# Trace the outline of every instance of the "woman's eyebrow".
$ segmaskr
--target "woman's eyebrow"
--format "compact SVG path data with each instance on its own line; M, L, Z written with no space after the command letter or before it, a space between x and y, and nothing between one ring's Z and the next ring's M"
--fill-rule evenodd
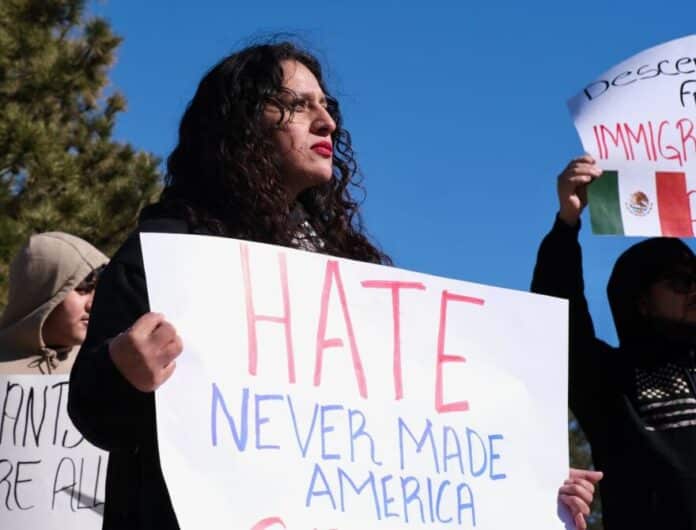
M319 103L323 105L327 103L328 99L324 93L310 92L297 92L296 95L301 98L314 101L315 99Z

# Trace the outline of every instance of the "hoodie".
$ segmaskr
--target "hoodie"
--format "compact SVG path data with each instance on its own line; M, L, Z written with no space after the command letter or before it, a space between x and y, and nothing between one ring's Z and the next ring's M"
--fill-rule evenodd
M696 374L694 328L671 326L645 320L639 312L639 300L645 289L670 267L694 260L691 250L678 239L656 238L647 240L630 247L617 261L611 275L607 291L619 339L618 349L596 337L584 293L581 250L578 240L579 227L570 227L558 219L540 246L532 284L533 292L569 299L569 404L590 442L595 466L605 472L600 488L605 530L639 529L696 530Z
M87 242L69 234L58 232L48 232L31 236L27 244L21 248L10 265L8 302L0 319L0 373L25 374L58 373L68 373L74 361L76 348L53 349L44 343L42 336L43 326L48 316L65 298L76 287L94 270L107 263L108 258Z

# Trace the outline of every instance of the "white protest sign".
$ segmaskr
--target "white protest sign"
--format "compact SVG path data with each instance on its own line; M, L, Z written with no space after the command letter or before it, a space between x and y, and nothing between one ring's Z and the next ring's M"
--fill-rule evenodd
M567 420L567 302L561 300L268 245L205 236L141 234L150 308L166 315L181 336L185 347L171 379L156 392L158 435L162 468L181 529L291 530L445 528L499 529L526 526L551 530L565 527L558 516L557 491L568 473Z
M589 187L589 202L593 231L600 234L653 235L693 237L696 218L696 99L696 36L692 35L657 46L636 55L607 71L571 99L568 104L585 150L593 155L604 172L603 176Z
M73 425L67 413L68 375L14 375L0 374L0 527L4 530L27 530L31 529L52 530L100 530L102 526L103 501L108 453L90 445Z

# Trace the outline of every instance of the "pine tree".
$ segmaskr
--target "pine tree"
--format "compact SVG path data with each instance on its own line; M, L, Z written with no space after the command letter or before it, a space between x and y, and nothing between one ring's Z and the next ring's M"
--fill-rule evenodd
M84 238L108 254L114 250L134 226L139 209L152 200L159 189L158 158L111 139L116 116L125 109L125 99L118 91L108 90L108 74L121 40L103 19L86 17L84 0L1 0L0 5L0 309L6 300L6 275L9 262L18 248L32 233L54 230L65 231Z

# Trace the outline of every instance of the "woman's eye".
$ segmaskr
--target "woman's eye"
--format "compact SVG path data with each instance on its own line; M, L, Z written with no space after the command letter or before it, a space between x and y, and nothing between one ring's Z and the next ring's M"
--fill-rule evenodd
M294 111L299 111L306 110L308 107L308 101L304 99L298 99L300 100L295 100L292 105Z

